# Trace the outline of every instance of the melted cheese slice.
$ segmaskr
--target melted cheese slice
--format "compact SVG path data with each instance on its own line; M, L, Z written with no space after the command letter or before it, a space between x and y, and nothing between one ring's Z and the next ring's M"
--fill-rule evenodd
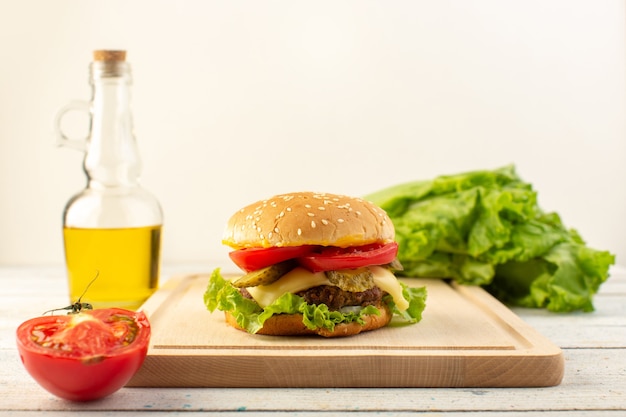
M297 267L286 274L272 284L253 287L248 287L247 290L256 302L263 308L272 303L284 293L296 293L320 285L333 285L323 272L313 273L301 267ZM399 310L404 311L409 307L409 302L402 296L402 288L395 276L388 269L377 266L368 267L372 271L375 284L382 290L390 294Z

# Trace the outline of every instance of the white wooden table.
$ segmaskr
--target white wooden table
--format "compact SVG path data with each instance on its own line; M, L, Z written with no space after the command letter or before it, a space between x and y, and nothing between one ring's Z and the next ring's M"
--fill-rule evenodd
M15 343L15 330L20 323L48 309L68 304L64 271L63 267L20 267L0 266L0 402L0 415L24 415L65 416L73 412L81 416L128 415L149 411L157 415L202 415L239 416L243 413L253 416L360 416L371 415L392 416L421 415L468 416L472 415L489 416L626 416L626 268L615 267L595 299L596 311L592 313L555 314L540 310L514 309L517 314L563 349L565 360L565 377L559 386L547 388L474 389L240 389L124 388L110 397L95 402L78 404L61 400L41 389L27 373L20 362ZM184 265L163 267L163 279L176 274L211 271L212 267L205 265Z

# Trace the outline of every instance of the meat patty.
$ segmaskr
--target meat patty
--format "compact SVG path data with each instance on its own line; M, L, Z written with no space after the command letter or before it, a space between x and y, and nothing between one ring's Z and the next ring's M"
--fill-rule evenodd
M383 297L383 291L377 286L362 292L349 292L335 286L322 285L297 293L297 294L305 299L308 304L326 304L330 310L337 310L345 306L364 306L377 303Z
M343 290L335 286L321 285L296 293L303 298L309 304L326 304L330 310L338 310L346 306L364 306L376 304L382 299L384 292L377 286L362 292L352 292ZM240 288L241 294L246 298L253 299L249 292L244 288Z

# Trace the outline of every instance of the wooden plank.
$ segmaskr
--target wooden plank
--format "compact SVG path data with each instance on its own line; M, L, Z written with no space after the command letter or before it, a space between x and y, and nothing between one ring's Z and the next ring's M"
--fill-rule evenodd
M623 375L626 368L626 356L623 349L573 349L564 351L567 366L564 379L559 386L550 388L501 388L497 389L477 388L406 388L402 389L384 388L370 389L348 388L277 388L257 389L239 388L235 389L215 388L196 389L180 388L125 388L104 400L88 404L74 403L58 399L39 387L23 368L15 351L0 349L0 379L3 383L4 395L0 397L0 411L22 410L26 411L45 410L64 412L78 411L81 415L89 410L140 412L144 411L217 412L260 412L295 415L299 412L323 410L324 415L334 412L341 413L369 412L373 414L395 415L391 413L426 412L436 410L443 413L464 412L484 415L488 412L501 413L516 411L543 416L547 411L560 412L575 416L577 411L595 412L616 410L625 415L626 380Z
M20 363L14 339L15 329L20 322L67 301L62 268L24 267L4 267L0 268L0 280L3 286L0 308L0 383L4 390L0 403L0 412L66 416L70 411L84 415L108 415L150 411L157 415L218 413L222 415L277 415L286 414L298 416L329 415L377 415L396 416L429 414L435 411L450 416L474 415L495 416L622 416L626 410L626 355L623 348L624 320L624 286L626 271L622 268L601 289L595 302L598 311L588 314L559 314L526 309L513 309L528 323L562 347L566 364L564 378L559 386L550 388L506 388L492 389L484 388L354 389L300 388L234 389L212 388L199 389L175 388L125 388L104 400L89 404L75 404L55 398L37 385ZM210 269L185 265L174 272L200 271Z
M624 417L623 411L618 410L612 411L580 411L573 410L569 411L545 412L544 411L526 412L506 411L488 412L480 411L480 417L532 417ZM238 411L220 412L219 417L241 417L243 412L247 417L274 417L284 415L280 410L264 411L259 411L237 410ZM313 417L317 416L332 417L346 417L345 412L341 411L337 412L323 411L289 412L289 417ZM433 417L433 412L408 412L404 411L394 412L385 411L383 415L386 417L406 417L408 413L412 417ZM104 417L114 415L125 415L125 412L117 412L113 414L109 411L90 411L80 410L80 417ZM49 417L67 417L67 411L39 411L36 416ZM156 411L149 410L152 417L179 415L177 411ZM380 412L371 412L364 411L360 412L350 412L350 417L365 417L375 415L381 415ZM184 410L185 416L207 416L207 410L193 411ZM454 412L450 413L445 413L445 417L466 417L471 414L464 412ZM444 414L436 413L436 417ZM144 412L147 410L139 410L139 412Z
M626 332L616 331L617 327L626 328L626 303L622 302L626 294L626 269L616 267L610 279L601 287L599 292L594 298L595 311L590 313L576 312L564 314L553 313L543 309L530 309L515 307L510 309L543 335L547 335L551 341L562 349L579 347L590 348L596 347L613 348L626 347ZM13 267L1 266L0 271L0 280L3 284L2 303L0 303L0 332L7 332L8 337L0 337L0 348L11 348L15 346L14 332L18 325L27 319L41 315L43 311L68 305L67 286L63 268L39 267ZM163 285L171 278L179 277L192 271L210 270L211 266L195 264L191 266L165 267Z
M144 365L128 386L165 387L495 387L552 386L560 383L564 373L564 362L561 350L479 287L451 286L440 280L404 279L408 285L427 286L429 294L424 319L415 326L393 326L347 338L326 339L317 337L278 337L251 335L226 326L221 312L209 313L203 304L202 297L209 275L187 275L170 280L143 307L152 321L153 333L149 354Z
M563 349L568 348L592 348L600 346L607 348L626 348L626 331L621 330L626 328L626 303L624 303L624 297L608 296L601 294L594 298L596 310L588 313L580 312L573 312L565 314L554 313L546 310L536 309L512 308L513 312L538 331L545 335L549 335L551 341ZM563 331L564 327L568 331Z

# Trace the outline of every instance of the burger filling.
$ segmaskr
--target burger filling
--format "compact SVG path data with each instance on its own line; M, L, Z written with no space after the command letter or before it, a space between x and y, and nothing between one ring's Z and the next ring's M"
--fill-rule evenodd
M251 296L262 308L274 303L283 293L306 294L312 289L320 286L334 288L326 291L329 296L340 294L339 289L344 293L360 294L376 287L390 295L399 310L406 310L409 306L409 301L404 297L402 286L390 270L380 266L373 266L354 270L315 272L310 272L306 268L296 267L287 272L277 280L267 285L261 285L246 287L247 291ZM354 299L359 296L348 296ZM332 310L331 305L324 303Z
M258 280L249 280L245 283L255 282L255 285L237 288L232 281L221 276L219 269L215 270L211 277L204 297L205 303L209 311L219 310L228 312L234 316L238 325L253 334L263 327L264 321L275 314L303 314L303 324L312 329L323 328L332 331L337 324L356 322L364 324L364 316L381 314L376 306L381 301L387 305L392 312L409 323L417 323L425 306L426 288L413 288L399 282L387 266L372 266L351 270L313 272L297 265L269 284L258 284Z
M307 304L326 304L330 310L341 310L342 308L360 306L375 305L382 300L384 293L380 288L376 287L360 292L352 292L343 290L339 287L324 285L320 285L307 290L301 291L296 294L304 299ZM244 288L239 290L245 298L253 300L253 298L250 294L247 289Z

